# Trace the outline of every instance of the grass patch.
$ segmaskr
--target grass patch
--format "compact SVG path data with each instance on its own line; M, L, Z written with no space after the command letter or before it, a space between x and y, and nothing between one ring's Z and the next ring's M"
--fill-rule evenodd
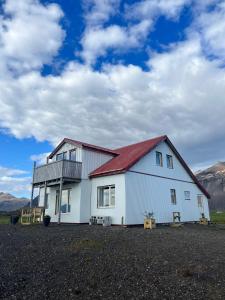
M221 224L225 224L225 212L218 212L214 211L210 213L211 222Z
M100 250L103 246L103 242L97 240L83 239L78 241L73 244L73 248L75 248L77 250Z
M0 224L10 224L10 216L4 215L0 215Z

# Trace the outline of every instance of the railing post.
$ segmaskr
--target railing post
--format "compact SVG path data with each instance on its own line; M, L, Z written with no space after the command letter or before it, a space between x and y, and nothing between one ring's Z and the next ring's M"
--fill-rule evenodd
M44 208L46 209L47 200L46 202L47 198L46 200L46 196L47 192L46 194L47 190L47 181L45 181L44 192Z
M61 206L62 194L63 180L61 177L60 182L60 187L59 196L59 200L58 215L58 226L60 224L61 220Z
M36 166L36 162L34 161L33 165L33 169L32 182L31 196L30 203L30 208L32 208L34 191L34 182L33 184L34 180L34 174Z

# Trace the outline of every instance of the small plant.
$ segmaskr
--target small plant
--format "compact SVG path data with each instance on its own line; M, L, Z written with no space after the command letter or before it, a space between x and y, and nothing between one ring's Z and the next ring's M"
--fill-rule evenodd
M154 213L153 212L149 212L145 211L144 214L145 218L148 219L153 219L154 217Z

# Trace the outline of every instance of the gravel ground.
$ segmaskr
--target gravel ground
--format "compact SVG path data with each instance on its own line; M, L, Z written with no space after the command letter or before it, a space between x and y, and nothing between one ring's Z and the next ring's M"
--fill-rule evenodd
M109 227L81 225L51 225L47 228L41 225L22 226L18 225L0 225L0 299L7 299L158 299L225 299L225 228L217 226L186 225L181 228L160 227L151 231L139 227L133 228Z

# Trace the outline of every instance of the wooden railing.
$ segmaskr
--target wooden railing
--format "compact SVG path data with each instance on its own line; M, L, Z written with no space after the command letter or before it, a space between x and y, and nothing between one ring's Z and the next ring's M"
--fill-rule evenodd
M75 179L81 179L82 162L78 162L69 160L62 160L60 161L53 162L34 168L33 183L33 184L42 183L42 182L54 180L62 178Z

